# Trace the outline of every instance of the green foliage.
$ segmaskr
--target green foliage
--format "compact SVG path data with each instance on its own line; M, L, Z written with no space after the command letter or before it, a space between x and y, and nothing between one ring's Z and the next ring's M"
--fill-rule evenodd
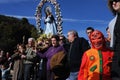
M23 36L25 36L24 44L25 42L25 44L27 43L27 39L30 37L34 37L36 39L38 36L37 31L35 27L36 26L31 25L26 18L19 19L12 17L11 17L0 15L0 48L4 50L5 51L7 51L12 52L15 48L18 43L23 43Z

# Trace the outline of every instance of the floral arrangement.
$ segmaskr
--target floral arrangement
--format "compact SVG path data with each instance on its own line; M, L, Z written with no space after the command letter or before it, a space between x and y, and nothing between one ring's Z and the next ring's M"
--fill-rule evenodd
M46 48L47 46L46 45L46 41L50 42L48 43L51 44L50 40L52 35L51 34L45 35L47 34L42 34L37 38L36 47L36 48L42 50Z

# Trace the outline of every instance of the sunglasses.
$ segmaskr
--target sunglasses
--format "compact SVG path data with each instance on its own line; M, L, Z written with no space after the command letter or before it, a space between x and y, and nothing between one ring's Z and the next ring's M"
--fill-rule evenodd
M48 44L50 43L46 43L44 44Z

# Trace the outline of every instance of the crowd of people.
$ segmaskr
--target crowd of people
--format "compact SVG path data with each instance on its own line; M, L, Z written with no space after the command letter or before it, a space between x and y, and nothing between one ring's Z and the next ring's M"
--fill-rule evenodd
M9 52L5 53L4 52L3 50L0 50L0 80L120 80L120 51L120 31L120 0L108 0L108 5L110 9L115 16L115 18L111 21L106 29L106 33L109 37L105 37L102 32L91 27L86 28L86 33L88 36L89 40L87 40L83 37L79 37L77 31L73 30L68 31L67 35L67 39L64 35L58 35L56 32L50 31L52 35L48 38L49 37L43 38L41 37L36 40L33 38L28 38L28 44L19 44L17 45L13 55L9 56ZM46 20L45 24L52 26L52 22L47 22ZM49 33L47 33L50 30L44 32L48 34L47 35L47 37ZM46 27L50 28L49 26Z
M74 30L72 30L68 31L67 38L63 35L52 35L51 38L39 38L36 40L33 38L28 38L28 44L24 45L22 44L18 44L15 51L13 55L9 56L7 52L5 56L5 54L2 50L0 51L1 57L0 55L1 71L1 76L2 80L75 80L79 79L80 80L84 80L84 74L86 74L86 80L88 75L92 73L87 72L92 69L94 71L96 68L98 72L96 75L99 73L100 73L98 69L100 69L99 61L100 53L101 54L103 62L101 65L105 64L103 69L109 68L111 67L107 66L111 61L113 55L113 51L106 47L107 38L105 38L101 32L93 29L92 27L88 27L86 30L86 34L87 33L90 40L89 41L82 37L79 37L77 32ZM106 70L109 71L104 73L108 75L107 78L105 75L104 77L109 80L109 74L108 74L110 70ZM99 77L95 77L95 79L93 78L91 79L94 80ZM95 69L94 70L90 67L95 67ZM90 62L92 61L94 61L94 62ZM85 70L88 69L90 70ZM98 50L98 54L97 52Z

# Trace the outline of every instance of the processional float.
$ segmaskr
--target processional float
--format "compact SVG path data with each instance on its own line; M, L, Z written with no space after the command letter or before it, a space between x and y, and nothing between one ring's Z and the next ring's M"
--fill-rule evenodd
M52 4L55 10L54 9L55 12L55 16L56 14L55 19L56 23L57 27L56 25L57 30L57 34L63 34L63 33L62 29L63 31L62 25L63 21L62 23L62 18L61 14L60 7L59 3L55 0L41 0L36 8L36 14L35 12L36 22L36 26L39 33L43 32L40 30L44 30L42 28L41 21L43 17L42 14L42 9L45 4L45 3L49 3Z

